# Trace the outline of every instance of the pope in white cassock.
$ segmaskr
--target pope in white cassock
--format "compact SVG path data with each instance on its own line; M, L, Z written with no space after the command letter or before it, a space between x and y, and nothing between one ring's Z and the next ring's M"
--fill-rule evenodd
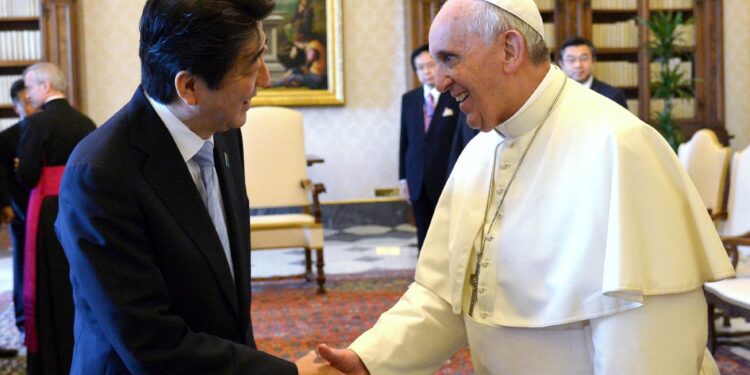
M470 125L483 131L465 148L440 198L418 264L414 283L397 303L347 349L318 348L322 356L344 372L356 374L432 374L461 347L469 345L476 374L507 375L676 375L719 374L716 365L705 347L707 335L707 309L702 290L703 283L733 276L732 268L702 201L671 149L658 133L621 106L567 78L560 69L550 64L541 17L533 0L449 0L437 15L430 30L430 51L438 64L437 88L457 97Z

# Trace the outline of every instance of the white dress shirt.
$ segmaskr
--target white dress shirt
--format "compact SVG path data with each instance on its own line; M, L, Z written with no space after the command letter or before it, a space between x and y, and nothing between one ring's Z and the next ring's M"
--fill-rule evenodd
M176 117L167 106L158 102L149 96L145 95L149 102L165 125L176 144L179 151L204 202L206 201L206 190L204 186L198 164L192 159L203 146L206 141L214 143L213 135L205 140L189 129L187 125ZM226 222L226 218L221 189L216 189L219 196L220 206ZM225 253L231 273L233 274L233 266L231 254Z

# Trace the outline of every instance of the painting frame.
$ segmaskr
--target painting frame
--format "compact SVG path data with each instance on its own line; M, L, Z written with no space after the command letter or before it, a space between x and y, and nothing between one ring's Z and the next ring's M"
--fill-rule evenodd
M253 106L341 106L345 104L344 85L343 52L343 19L342 0L316 0L325 2L326 60L327 84L325 88L320 89L305 87L271 87L258 89L258 94L252 101ZM273 75L274 69L278 70L281 65L278 57L280 49L284 39L282 34L283 16L278 14L274 14L275 10L264 22L269 50L264 57Z

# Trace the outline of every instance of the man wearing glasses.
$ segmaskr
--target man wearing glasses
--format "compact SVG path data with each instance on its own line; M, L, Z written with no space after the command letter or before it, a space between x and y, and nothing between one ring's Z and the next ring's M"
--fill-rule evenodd
M585 38L576 36L567 39L560 47L559 58L558 64L566 74L570 77L583 85L616 102L627 109L626 99L623 91L593 77L594 65L596 58L596 50L592 42Z

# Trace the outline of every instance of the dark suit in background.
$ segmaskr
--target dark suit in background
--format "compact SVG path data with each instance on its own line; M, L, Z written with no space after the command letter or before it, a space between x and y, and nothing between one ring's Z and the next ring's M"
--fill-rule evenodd
M73 342L73 306L68 263L54 231L54 222L58 213L58 196L43 194L41 208L38 212L38 221L34 222L33 203L35 194L33 190L27 214L27 226L25 250L24 295L24 310L26 317L26 339L28 350L28 370L30 374L69 374ZM43 185L50 183L49 172L58 170L66 164L71 153L80 140L97 127L91 120L70 106L66 99L53 99L43 105L42 110L25 119L18 150L19 166L17 172L18 181L29 189L35 189L37 193L46 189Z
M402 100L400 147L399 172L399 178L407 181L417 229L418 245L421 248L437 202L447 179L448 162L459 113L458 104L448 93L441 94L436 104L433 116L428 130L425 134L424 117L424 89L420 87L403 95Z
M592 83L590 88L596 92L614 101L619 104L624 108L628 109L626 98L622 90L618 88L614 87L595 78L593 78Z
M0 194L3 202L0 206L11 206L14 214L14 218L9 226L13 244L13 296L16 324L20 332L24 332L23 297L22 293L24 258L25 219L28 202L28 190L18 182L15 170L14 161L17 156L17 150L20 138L21 123L17 123L0 133Z
M465 147L479 131L468 126L466 115L462 112L460 112L453 139L451 144L451 148L448 162L447 173L449 177L458 158Z
M246 195L240 133L239 129L214 134L214 158L222 195L234 271L233 279L218 235L210 229L214 224L173 138L139 88L129 103L98 130L82 142L71 157L61 188L60 216L56 227L70 262L76 309L76 342L72 374L184 373L197 374L296 374L295 364L256 350L250 320L249 204Z

